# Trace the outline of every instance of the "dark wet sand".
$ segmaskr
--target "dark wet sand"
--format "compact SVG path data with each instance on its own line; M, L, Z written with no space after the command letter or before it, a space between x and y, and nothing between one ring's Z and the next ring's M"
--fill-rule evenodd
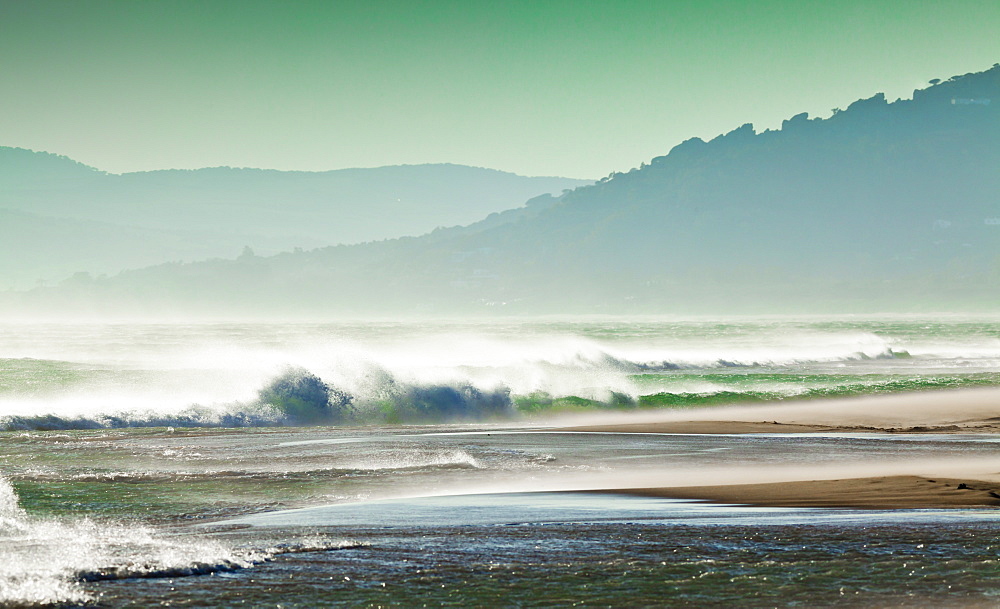
M831 507L880 509L951 508L981 506L1000 506L1000 483L970 479L966 480L911 476L883 476L848 479L797 481L792 482L663 488L626 489L612 491L636 495L688 499L697 499L719 503L780 507Z

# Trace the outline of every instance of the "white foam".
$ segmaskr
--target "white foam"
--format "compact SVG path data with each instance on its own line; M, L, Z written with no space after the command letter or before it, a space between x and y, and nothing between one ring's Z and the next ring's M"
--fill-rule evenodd
M205 571L250 566L255 556L235 552L221 543L202 537L198 539L165 537L148 527L103 523L88 519L32 518L19 507L16 494L8 481L0 477L0 605L40 605L62 603L85 603L93 600L80 583L81 579L146 576L158 573L184 574L197 570Z
M911 325L904 339L841 323L840 329L801 323L635 323L620 321L604 326L593 324L522 322L505 323L234 325L0 325L0 359L26 357L73 362L83 378L41 389L29 378L20 388L0 394L0 416L54 416L94 420L118 413L139 419L174 415L197 403L206 417L223 416L232 405L253 403L257 391L290 366L305 369L356 398L355 403L391 398L404 386L471 386L485 392L503 388L516 396L537 393L608 400L612 392L633 396L658 392L697 393L718 391L718 386L670 378L669 374L637 384L635 376L645 366L668 371L672 367L703 369L734 365L801 369L804 364L854 365L860 362L877 373L926 367L1000 370L1000 338L986 334L940 332L923 336ZM894 354L907 351L916 359L894 360Z
M421 450L407 451L395 450L381 451L374 457L351 459L337 463L338 469L368 470L411 469L429 467L452 466L465 466L478 469L483 467L476 458L465 450L457 449L450 450Z

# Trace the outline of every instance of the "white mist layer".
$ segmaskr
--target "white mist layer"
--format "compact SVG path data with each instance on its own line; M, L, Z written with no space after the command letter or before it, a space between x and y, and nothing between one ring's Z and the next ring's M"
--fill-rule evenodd
M657 423L690 422L724 422L757 423L764 422L803 426L884 429L903 429L919 426L929 427L971 423L996 422L1000 417L1000 388L980 388L825 400L819 401L797 401L773 405L738 406L695 409L680 411L660 411L619 414L571 415L552 419L552 423L568 427L579 427L615 425L634 425L639 433L646 424L652 432Z
M76 377L55 383L47 371L0 391L0 416L96 417L132 413L138 419L175 415L196 404L208 419L254 402L259 390L289 367L303 368L361 400L381 400L397 384L471 386L484 391L509 390L512 395L548 394L554 397L571 396L607 400L613 392L631 396L661 392L710 393L721 389L710 381L655 379L638 384L635 374L663 369L716 369L742 366L778 368L811 364L849 368L858 362L882 361L880 371L915 368L1000 370L1000 338L988 335L905 340L847 327L838 330L765 322L726 325L663 323L630 323L617 321L604 324L533 323L453 324L221 325L0 325L0 361L27 358L65 364ZM902 363L893 358L904 351L920 360ZM789 391L789 387L762 387L780 393ZM260 412L263 421L276 418L273 413Z

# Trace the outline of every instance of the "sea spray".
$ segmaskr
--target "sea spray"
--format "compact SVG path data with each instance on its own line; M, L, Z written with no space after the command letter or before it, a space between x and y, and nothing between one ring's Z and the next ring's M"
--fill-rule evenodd
M720 322L651 320L413 323L124 325L108 327L2 326L6 340L0 348L0 430L89 429L153 426L196 427L255 427L499 420L550 412L688 407L1000 384L1000 340L994 323L961 321L817 319L778 322L769 318Z
M84 518L34 518L19 506L16 491L5 478L0 477L0 606L38 606L58 604L84 604L96 600L85 587L86 582L115 579L181 577L241 569L272 560L278 554L327 551L361 546L354 541L316 535L298 540L293 539L262 547L235 546L222 540L201 534L196 536L169 534L149 526Z
M314 374L302 368L289 368L259 391L259 402L277 409L289 423L302 425L333 424L350 419L353 396L327 384Z
M237 554L221 543L201 538L197 540L165 537L147 527L95 521L87 518L59 519L32 517L18 506L17 496L9 482L0 477L0 605L44 605L60 603L84 603L93 600L79 582L97 578L146 576L159 573L178 575L249 566L255 557Z
M18 503L18 497L13 487L4 477L0 476L0 526L6 527L8 523L12 523L22 518L24 514Z
M754 370L741 375L709 374L701 371L664 375L649 375L636 379L634 393L582 391L582 395L564 395L538 391L525 395L514 395L507 386L481 389L469 384L420 386L394 383L389 390L378 391L378 398L351 395L323 382L319 377L306 372L313 385L327 388L315 393L294 384L289 390L283 375L262 388L260 399L244 402L189 406L172 413L147 410L100 412L89 416L27 415L0 416L0 431L108 429L142 427L223 428L317 425L353 425L497 421L555 413L710 407L801 400L840 398L934 390L1000 386L1000 372L987 372L944 375L788 374Z

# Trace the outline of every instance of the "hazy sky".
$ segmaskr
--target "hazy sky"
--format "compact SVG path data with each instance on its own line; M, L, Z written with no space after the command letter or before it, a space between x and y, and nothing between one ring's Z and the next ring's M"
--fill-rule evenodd
M0 144L56 152L110 172L225 165L310 170L448 161L527 174L595 178L634 167L694 135L708 139L750 121L762 131L803 110L822 117L856 99L884 91L889 98L906 97L932 79L986 69L1000 61L1000 0L595 1L444 1L174 1L0 0Z

